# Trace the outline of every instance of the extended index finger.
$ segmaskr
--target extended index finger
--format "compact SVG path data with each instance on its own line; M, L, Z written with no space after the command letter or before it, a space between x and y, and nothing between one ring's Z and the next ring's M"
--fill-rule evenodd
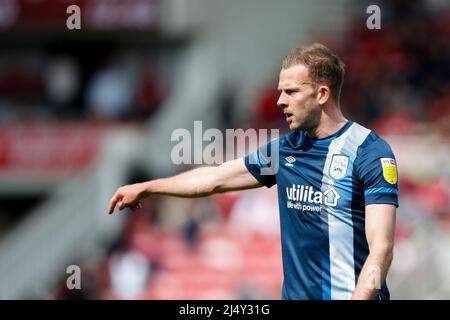
M118 192L116 192L114 196L112 198L109 205L109 214L112 214L117 203L121 198L122 197L120 193Z

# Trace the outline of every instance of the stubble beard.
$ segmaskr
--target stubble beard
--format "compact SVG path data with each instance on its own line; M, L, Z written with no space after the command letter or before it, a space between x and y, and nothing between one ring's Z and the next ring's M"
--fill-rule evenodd
M321 111L320 109L316 109L307 114L305 118L300 121L296 127L292 128L293 131L312 131L316 128L317 128L320 122L321 115Z

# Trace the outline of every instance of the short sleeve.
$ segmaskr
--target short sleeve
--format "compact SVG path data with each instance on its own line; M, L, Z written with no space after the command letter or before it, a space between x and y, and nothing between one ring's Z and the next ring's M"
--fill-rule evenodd
M398 180L397 165L395 157L390 147L385 141L379 138L362 150L362 154L358 157L357 168L358 175L363 187L364 193L365 205L372 204L393 204L398 208Z
M262 146L252 153L251 153L244 157L244 162L248 170L258 181L264 185L269 188L276 184L276 174L278 170L279 154L279 139L270 142Z

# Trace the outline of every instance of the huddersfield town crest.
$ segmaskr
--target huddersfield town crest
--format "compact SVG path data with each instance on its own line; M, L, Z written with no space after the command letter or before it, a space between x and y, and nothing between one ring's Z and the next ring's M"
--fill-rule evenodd
M348 166L349 159L347 156L339 155L333 155L329 173L332 178L337 180L343 178L346 174Z

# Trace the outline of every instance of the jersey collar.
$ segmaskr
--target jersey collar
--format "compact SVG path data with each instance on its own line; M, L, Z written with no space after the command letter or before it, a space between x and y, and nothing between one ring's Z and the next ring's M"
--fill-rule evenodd
M352 124L352 121L348 120L342 128L341 128L335 133L327 137L319 139L311 139L308 135L306 131L293 132L290 134L288 139L289 143L293 149L300 149L308 145L325 145L331 143L335 139L342 135Z

